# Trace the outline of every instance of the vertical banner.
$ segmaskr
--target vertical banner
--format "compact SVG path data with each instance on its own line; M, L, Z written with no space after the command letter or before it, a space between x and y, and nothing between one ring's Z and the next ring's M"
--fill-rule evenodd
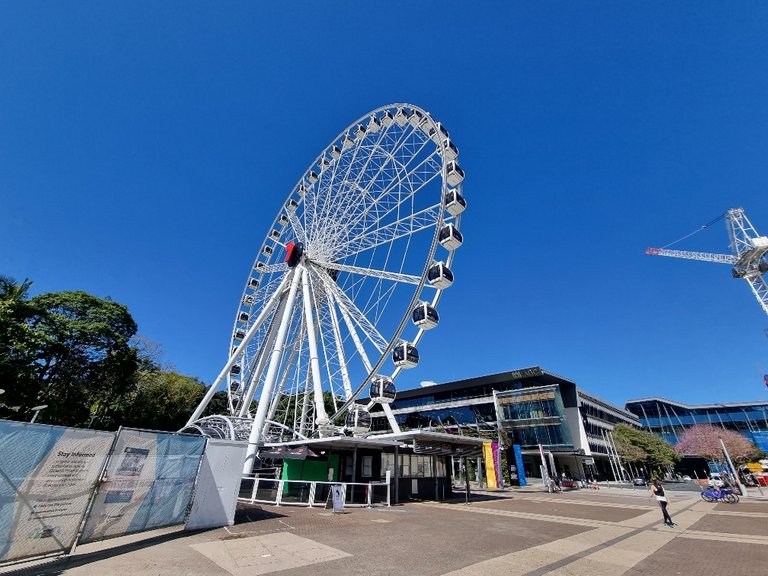
M524 468L522 455L521 446L516 443L513 448L515 459L515 471L517 474L520 487L527 486L527 481Z
M81 537L81 543L179 524L185 521L191 500L202 454L205 448L206 438L201 436L121 429L108 463L105 476L100 486Z
M491 442L483 442L483 455L485 463L487 487L490 488L497 488L494 453Z
M115 436L113 433L7 421L0 421L0 562L68 551L73 545L82 520Z
M496 480L497 486L501 487L503 484L503 480L500 462L499 446L499 442L492 442L492 447L494 468L496 475Z

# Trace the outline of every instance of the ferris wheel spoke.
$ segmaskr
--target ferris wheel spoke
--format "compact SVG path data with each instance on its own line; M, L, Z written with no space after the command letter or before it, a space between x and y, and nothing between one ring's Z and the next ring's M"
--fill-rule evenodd
M277 264L265 265L256 268L257 272L265 274L269 274L277 272L284 272L290 270L286 263L275 263Z
M407 128L401 132L397 138L393 138L392 149L389 150L380 146L381 141L386 139L389 134L389 130L383 130L381 136L375 145L370 150L366 166L377 157L377 151L385 159L378 168L376 172L372 177L367 187L361 187L360 183L365 175L365 169L361 169L356 179L351 182L344 181L347 187L348 191L356 195L361 192L364 198L380 174L385 171L389 163L395 161L396 154L408 141L413 132ZM350 207L350 202L344 202L340 194L336 200L334 212L330 214L330 217L336 220L343 220Z
M338 320L333 302L329 297L327 305L329 311L338 361L346 400L352 395L351 382L348 371Z
M440 175L440 166L434 156L430 156L408 173L392 175L391 186L380 192L375 202L370 205L362 212L349 222L350 234L360 231L360 223L364 224L361 230L365 231L378 223L407 201L411 199L434 179ZM373 209L375 217L372 219L366 218Z
M374 192L374 199L358 213L354 213L358 202L346 202L344 206L344 212L334 216L339 220L347 222L348 232L353 231L360 222L364 222L371 211L377 211L384 206L384 214L388 213L402 203L404 199L401 193L404 182L416 181L416 188L409 196L414 194L440 172L441 164L436 160L437 156L435 152L408 171L411 158L402 163L396 163L394 157L390 155L379 171L366 187L360 189L360 197L367 198ZM387 177L388 183L382 189L373 191L374 186L378 181L378 177L382 174ZM424 172L420 178L412 178L420 172ZM381 215L377 215L376 221L380 220Z
M367 234L355 237L347 242L335 247L334 259L340 260L349 256L393 241L406 236L414 234L422 230L434 227L440 216L441 204L436 204L418 212L374 230L368 232Z
M332 292L337 304L342 312L349 315L364 333L381 355L388 346L388 341L381 336L381 335L365 315L345 293L329 278L325 272L319 271L317 275L321 278L327 292Z
M326 269L331 269L379 279L384 280L391 280L396 282L417 285L420 283L422 277L413 275L386 271L334 263L319 261L315 261L312 263Z
M373 152L377 149L386 134L386 130L380 130L376 141L370 144L362 144L358 147L356 147L346 167L346 171L341 181L343 186L347 186L347 193L351 187L356 191L359 186L360 179L364 176L375 156ZM346 203L342 202L344 195L337 193L341 190L333 190L332 187L333 179L328 183L322 210L331 219L336 219L336 213L339 207L344 207ZM354 180L349 181L350 172L356 168L357 174ZM359 161L358 156L359 151L368 152L365 158ZM340 159L344 157L343 153Z
M331 304L322 287L316 286L317 276L313 274L309 277L316 304L315 310L318 323L318 334L322 348L328 385L332 396L335 412L337 403L337 397L346 397L346 391L342 369L344 361L343 350L340 357L333 326L333 318L331 314Z
M338 300L334 297L331 298L341 313L342 318L352 339L356 349L366 370L370 373L373 366L366 352L362 341L359 336L348 310L342 306Z
M297 217L294 211L287 211L289 221L294 232L299 242L306 244L307 239L306 235L305 230L300 221Z

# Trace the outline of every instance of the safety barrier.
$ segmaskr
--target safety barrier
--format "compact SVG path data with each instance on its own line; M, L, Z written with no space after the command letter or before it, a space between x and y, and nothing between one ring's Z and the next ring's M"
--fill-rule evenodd
M371 507L375 505L390 506L390 485L386 482L375 482L363 483L285 480L261 477L252 473L242 477L238 501L252 504L256 503L277 505L288 505L312 507L317 506L324 506L328 500L331 489L334 485L341 485L344 496L344 505L348 507Z
M0 564L49 555L67 553L77 544L183 523L187 519L206 443L206 437L122 428L116 433L0 420Z

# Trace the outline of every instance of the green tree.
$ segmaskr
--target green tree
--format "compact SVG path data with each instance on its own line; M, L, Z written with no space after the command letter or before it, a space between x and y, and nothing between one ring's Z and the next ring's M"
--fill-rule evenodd
M28 322L36 312L28 297L31 284L29 280L19 283L7 276L0 276L0 387L6 391L0 399L0 418L22 418L28 408L35 405L36 395L34 383L35 378L34 365L40 338L29 328Z
M25 417L33 405L48 405L37 420L48 423L76 426L87 426L93 419L93 406L109 405L132 388L137 365L137 353L128 343L138 328L124 305L79 291L72 291L42 294L27 300L29 281L15 286L6 280L0 283L2 303L2 326L0 366L6 391L4 404L20 406L15 418Z
M650 432L633 428L624 424L618 424L613 431L613 437L617 444L617 451L620 443L624 448L628 445L632 447L629 455L639 457L641 452L646 455L638 460L627 460L635 462L643 462L649 470L663 470L675 464L682 457L670 444Z
M625 461L634 463L639 462L644 462L648 456L644 450L632 443L631 439L621 429L618 431L614 430L613 435L614 444L619 455Z
M189 417L202 399L205 393L205 385L196 378L183 375L173 371L153 371L140 374L136 388L127 403L127 409L121 423L126 426L156 430L175 431L184 427Z

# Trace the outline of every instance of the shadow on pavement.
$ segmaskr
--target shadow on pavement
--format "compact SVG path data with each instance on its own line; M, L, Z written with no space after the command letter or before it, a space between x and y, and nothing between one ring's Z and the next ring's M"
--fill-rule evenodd
M77 552L72 556L57 559L34 561L30 564L24 563L18 564L18 568L14 569L12 565L0 567L0 573L4 576L59 576L67 570L98 561L169 542L207 531L207 529L197 530L182 530L180 526L178 531L149 537L91 552ZM266 510L259 507L247 505L238 505L235 518L235 524L242 524L277 518L284 518L284 515ZM140 533L132 536L140 538Z
M245 503L238 503L234 521L235 525L278 518L285 518L285 515L269 510L267 510L258 505L254 505Z
M101 550L84 553L76 553L72 556L47 562L43 564L37 563L31 566L22 566L15 570L5 567L4 575L23 576L55 576L63 574L65 570L77 567L97 561L114 557L123 554L182 538L203 531L180 531L160 535L137 541L124 544Z

